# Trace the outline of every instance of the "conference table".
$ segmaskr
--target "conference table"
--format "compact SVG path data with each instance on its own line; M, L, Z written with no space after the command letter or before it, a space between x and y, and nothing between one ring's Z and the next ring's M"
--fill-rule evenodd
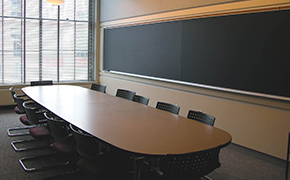
M231 135L225 131L193 120L145 105L103 93L91 90L83 87L70 85L48 85L46 86L34 86L22 88L23 92L34 101L61 118L107 143L121 149L129 152L147 155L166 155L170 154L177 155L200 151L220 146L227 146L231 141Z

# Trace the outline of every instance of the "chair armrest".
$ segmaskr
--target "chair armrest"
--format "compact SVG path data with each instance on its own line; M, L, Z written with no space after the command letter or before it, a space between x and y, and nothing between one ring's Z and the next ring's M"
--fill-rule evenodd
M47 120L44 115L43 112L39 111L36 112L36 113L39 125L40 124L48 123L47 122Z
M26 97L28 96L24 94L18 95L20 94L15 95L18 97Z
M31 100L32 99L23 99L23 102Z
M40 123L38 124L43 124L47 123L47 119L42 119L38 121Z
M162 176L164 173L160 170L156 168L156 167L152 165L148 162L147 161L143 161L142 163L148 166L150 167L148 168L151 168L158 176Z

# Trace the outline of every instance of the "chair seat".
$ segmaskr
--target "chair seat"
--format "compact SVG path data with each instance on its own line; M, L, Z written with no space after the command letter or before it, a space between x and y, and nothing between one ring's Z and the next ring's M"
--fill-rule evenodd
M65 154L76 153L76 151L72 144L69 141L65 140L61 140L57 141L52 144L52 148L56 150L59 153Z
M37 140L41 140L48 139L52 138L48 129L44 126L36 126L38 127L31 128L29 131L31 136Z
M31 125L28 120L27 116L25 115L23 115L19 118L21 122L25 125Z
M17 106L14 108L14 112L18 114L25 114L21 112L20 112Z

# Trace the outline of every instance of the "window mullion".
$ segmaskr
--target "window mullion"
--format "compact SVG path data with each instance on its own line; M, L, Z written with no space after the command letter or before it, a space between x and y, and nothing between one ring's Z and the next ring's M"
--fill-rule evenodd
M41 82L42 78L43 70L42 72L43 64L43 60L42 51L43 53L42 44L42 28L43 30L42 21L42 10L43 6L42 4L42 0L39 0L39 79Z
M76 20L75 22L76 18L76 0L74 2L74 80L76 80Z
M4 0L2 0L2 28L1 26L2 30L2 33L1 38L2 36L1 40L2 38L2 48L1 46L2 54L2 60L1 58L2 62L1 66L2 76L1 74L2 78L2 85L4 82Z
M96 48L93 46L93 42L94 36L93 32L95 33L97 33L93 31L93 19L95 22L95 18L93 18L94 14L95 6L97 2L93 3L93 0L89 0L88 13L88 47L88 81L90 81L94 80L93 75L94 75L93 68L94 70L93 51L93 47Z
M23 71L21 74L21 77L22 75L23 74L23 77L20 78L22 78L25 85L26 81L26 0L24 0L24 7L22 8L21 6L21 12L23 9L23 20L22 22L21 20L21 26L23 25L23 27L22 26L21 29L21 38L22 36L22 28L23 28L23 41L21 40L23 43L22 42L23 50L23 59L21 55L21 63L22 63L24 64L20 66L23 67ZM22 7L22 4L21 5ZM23 24L22 23L23 22Z
M60 58L59 60L60 52L59 53L60 45L60 5L58 5L58 15L57 19L58 17L57 22L57 82L61 81L60 80L60 66L59 68L60 62Z

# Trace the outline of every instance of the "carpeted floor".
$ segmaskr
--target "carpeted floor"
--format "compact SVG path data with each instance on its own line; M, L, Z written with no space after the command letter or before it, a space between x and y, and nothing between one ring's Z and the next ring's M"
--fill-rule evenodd
M221 150L220 157L221 167L207 176L214 180L281 180L285 179L285 170L286 162L282 160L233 144L232 144ZM72 167L63 167L51 170L35 172L25 172L18 161L19 158L51 152L49 150L40 149L36 150L31 150L24 152L15 152L10 143L11 141L25 138L29 138L29 136L23 137L9 137L6 130L10 127L23 126L19 120L20 115L15 114L13 109L0 109L0 145L1 143L0 152L0 180L17 180L21 179L38 180L64 172L68 171ZM85 179L72 176L66 179Z

